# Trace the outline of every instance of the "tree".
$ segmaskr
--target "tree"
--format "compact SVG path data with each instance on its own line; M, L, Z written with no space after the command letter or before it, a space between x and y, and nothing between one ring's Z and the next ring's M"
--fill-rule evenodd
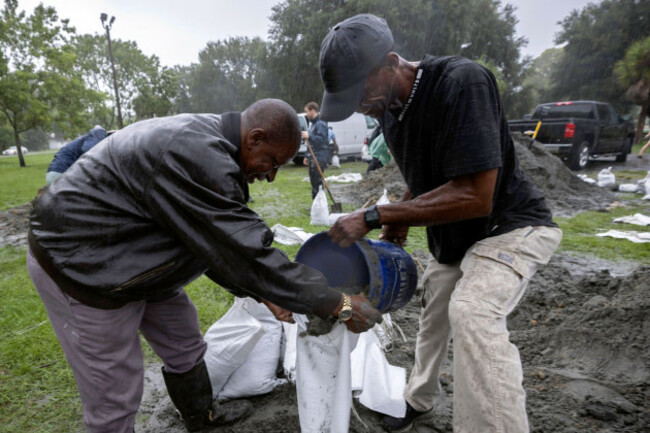
M527 71L522 86L530 92L530 99L523 113L530 113L538 104L552 101L553 75L564 54L563 48L551 48L546 50L538 57L534 59Z
M179 103L185 105L186 111L199 112L220 112L232 110L242 110L258 99L273 96L274 79L269 76L270 72L266 66L268 55L267 45L261 38L236 37L221 41L211 42L199 53L199 63L191 66L183 71L186 76L178 77L182 86L179 92Z
M0 111L11 127L21 167L26 166L21 149L20 133L39 127L47 131L55 124L64 131L73 131L83 127L88 113L85 107L102 99L101 95L86 89L82 78L74 69L75 54L69 42L74 29L68 26L68 20L59 20L55 9L38 5L30 16L17 10L17 0L5 0L3 8L0 12Z
M616 63L614 67L615 74L622 86L627 89L626 95L630 101L637 105L641 105L641 110L638 117L635 140L640 143L643 133L643 128L645 120L649 113L650 103L650 36L632 44L626 52L624 58Z
M503 96L504 104L509 110L514 107L521 88L522 73L524 64L519 59L519 49L527 43L525 39L516 37L515 28L517 21L514 15L515 9L510 5L502 6L499 0L405 0L397 2L388 0L286 0L272 8L270 36L271 61L269 65L278 79L280 93L292 106L301 108L309 100L321 101L323 91L319 69L319 55L321 43L329 28L346 18L359 13L373 13L386 19L393 33L396 51L409 60L417 60L427 53L435 55L462 55L473 60L481 59L494 67L507 85Z
M564 44L564 54L553 76L554 87L553 92L554 99L590 99L610 102L622 111L627 105L625 95L616 84L616 79L613 75L614 64L622 59L627 49L634 42L650 35L650 0L604 0L598 4L590 4L580 11L575 10L561 22L562 29L555 38L556 44Z
M172 114L173 108L173 101L177 95L178 83L178 78L174 70L163 66L161 69L153 71L139 80L138 85L139 94L133 99L133 109L136 115L136 120L140 120L149 118L166 116Z
M160 115L170 114L177 87L173 71L161 66L157 55L147 56L138 47L136 42L112 39L113 53L116 69L116 77L119 84L119 94L125 123L131 123L139 119ZM110 116L99 123L108 128L117 128L113 84L113 78L105 35L93 34L84 34L76 37L74 41L76 51L78 56L77 69L83 76L87 84L96 91L104 93L111 103L111 107L104 107L103 113L109 108Z

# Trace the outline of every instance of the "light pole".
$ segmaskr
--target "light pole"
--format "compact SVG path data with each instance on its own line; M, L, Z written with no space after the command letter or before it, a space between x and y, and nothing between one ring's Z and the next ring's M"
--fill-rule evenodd
M123 127L123 122L117 81L114 63L111 40L110 35L110 30L114 21L115 21L115 17L113 15L108 23L106 22L108 17L107 13L101 13L100 17L103 27L106 31L107 41L108 39L109 55L111 64L113 80L116 102L119 128L122 129Z

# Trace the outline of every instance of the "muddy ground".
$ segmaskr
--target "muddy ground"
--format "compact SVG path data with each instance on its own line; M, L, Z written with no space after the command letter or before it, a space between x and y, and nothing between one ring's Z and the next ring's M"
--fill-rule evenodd
M532 432L650 432L650 289L650 267L632 263L617 263L565 254L556 254L548 265L537 272L519 306L508 319L512 342L518 346L524 367L524 386L527 392L527 406ZM543 192L556 215L572 215L582 210L604 210L619 198L615 193L584 183L542 147L517 145L522 167ZM285 385L264 396L251 398L256 412L245 421L230 428L214 429L215 432L249 433L268 432L299 432L299 426L295 390L292 385ZM160 432L179 433L185 431L166 393L158 362L146 368L145 391L135 432ZM400 196L404 186L398 171L390 165L365 177L363 181L353 186L337 186L334 193L339 200L359 206L376 201L386 187L392 201ZM408 341L395 341L394 349L386 355L390 363L404 367L410 374L418 325L419 299L414 298L407 306L393 314L393 320L403 329ZM453 380L449 361L440 377L445 395L430 417L418 421L414 432L451 432ZM0 213L0 246L8 244L20 247L25 245L29 204ZM360 417L351 416L351 432L381 432L378 416L356 402L355 408ZM630 157L627 165L595 160L594 166L644 170L650 169L648 161ZM426 263L428 252L419 251L414 254L421 263ZM449 360L454 356L450 348Z
M570 432L650 432L650 305L650 267L587 260L579 257L557 254L531 281L526 295L509 320L512 342L519 347L524 367L524 380L531 431L541 433ZM234 427L213 430L231 433L298 432L299 426L295 388L290 385L285 385L264 396L251 399L256 409L253 416ZM154 365L147 369L144 397L137 432L161 432L180 433L184 431L165 392L158 365ZM386 356L391 364L405 367L409 374L413 361L419 311L419 299L414 298L406 307L392 314L393 320L401 326L409 341L395 341L395 348ZM452 350L440 380L446 395L428 419L418 420L414 432L451 432L453 381L451 366ZM351 416L351 433L380 432L380 416L366 409L357 402L355 408L360 417ZM419 251L415 254L422 261L426 260L427 253Z

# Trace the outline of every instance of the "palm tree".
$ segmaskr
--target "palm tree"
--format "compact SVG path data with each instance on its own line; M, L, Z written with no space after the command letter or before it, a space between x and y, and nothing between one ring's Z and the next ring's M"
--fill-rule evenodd
M641 141L643 128L646 116L650 115L649 106L650 108L650 36L632 44L627 50L624 58L616 63L614 67L614 72L620 83L626 89L626 97L633 103L641 106L641 110L638 118L635 142L637 143Z

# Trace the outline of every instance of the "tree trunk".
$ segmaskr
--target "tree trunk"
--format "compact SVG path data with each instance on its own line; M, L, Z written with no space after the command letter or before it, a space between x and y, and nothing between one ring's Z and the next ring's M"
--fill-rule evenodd
M650 113L648 110L650 106L650 93L643 103L638 119L637 124L635 139L635 143L641 143L643 136L643 128L646 118Z
M22 148L19 133L15 127L14 128L14 141L17 149L17 153L19 160L20 167L24 167L26 166L23 154L22 153Z

